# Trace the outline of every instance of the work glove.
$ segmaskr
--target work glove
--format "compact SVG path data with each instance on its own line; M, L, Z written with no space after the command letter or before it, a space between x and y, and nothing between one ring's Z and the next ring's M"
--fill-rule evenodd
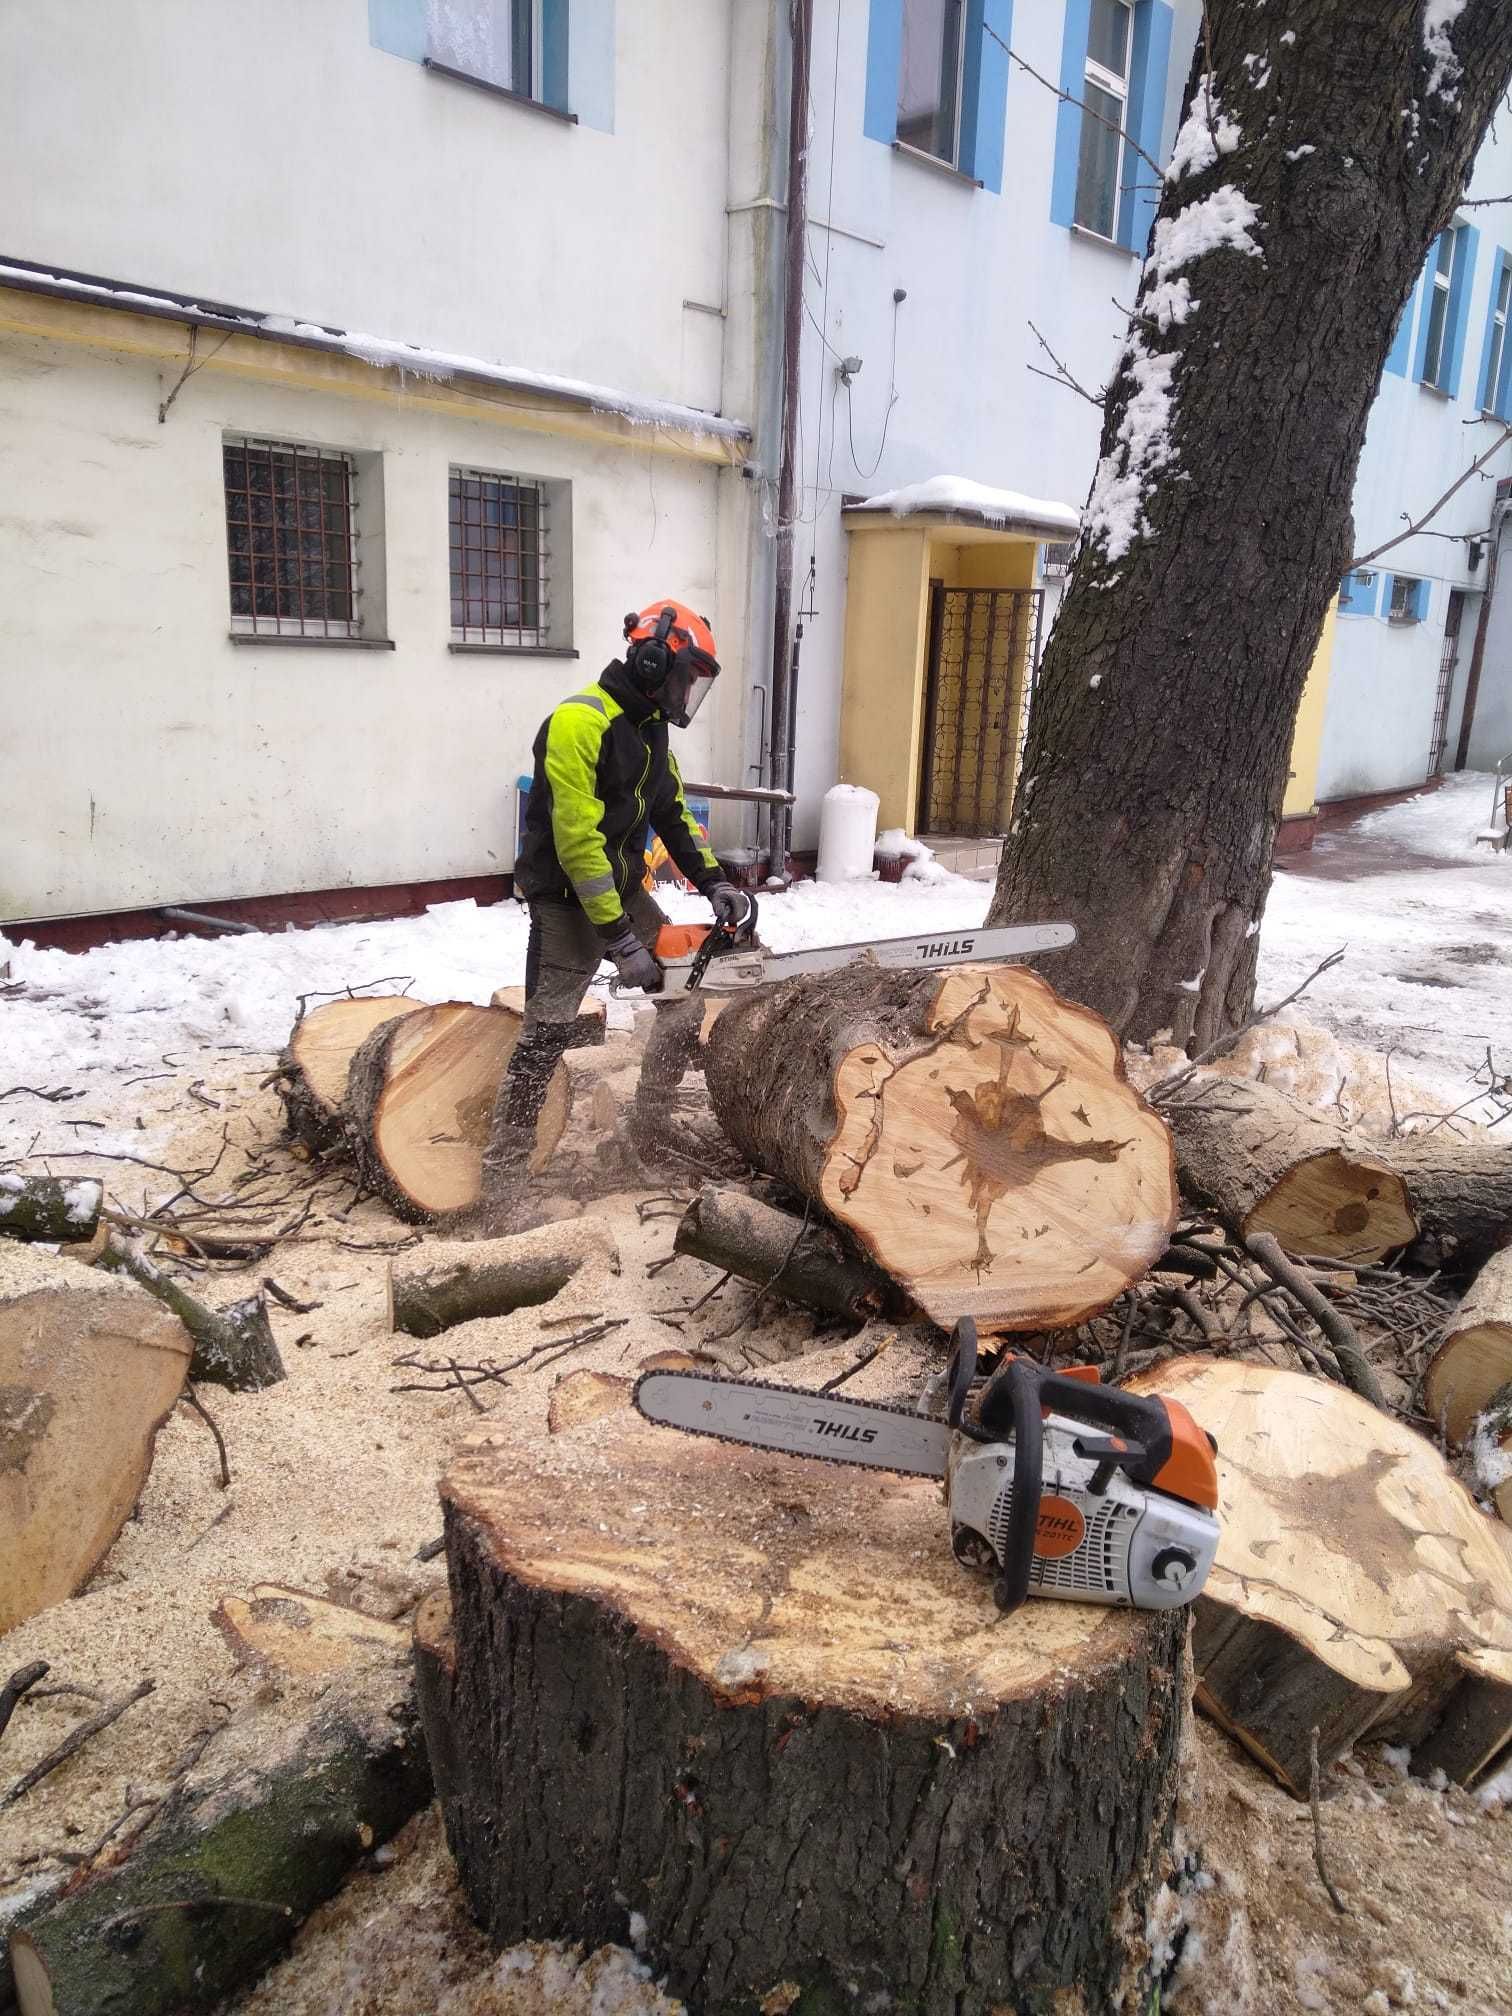
M703 892L713 911L716 925L734 932L746 919L750 910L750 899L724 879L708 885Z
M628 987L639 988L649 995L662 992L664 977L663 968L653 954L643 945L633 929L627 924L616 935L606 941L605 951L616 967L621 982Z

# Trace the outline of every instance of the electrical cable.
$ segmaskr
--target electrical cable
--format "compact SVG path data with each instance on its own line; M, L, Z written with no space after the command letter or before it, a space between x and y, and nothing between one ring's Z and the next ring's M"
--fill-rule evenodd
M898 312L900 304L895 297L893 305L893 317L888 405L885 412L880 442L876 457L869 468L863 469L857 456L853 428L854 412L849 378L844 380L847 394L847 425L852 465L865 481L876 474L884 454L891 415L900 398L896 388L896 363Z

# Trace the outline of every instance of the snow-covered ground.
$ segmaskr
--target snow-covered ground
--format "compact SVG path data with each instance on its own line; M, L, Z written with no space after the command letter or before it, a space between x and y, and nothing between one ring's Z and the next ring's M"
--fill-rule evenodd
M480 909L469 901L435 906L424 917L263 934L125 942L78 955L35 950L20 931L0 940L0 1095L13 1086L94 1090L185 1064L191 1051L236 1057L279 1049L286 1039L300 996L355 990L409 991L419 1000L487 1000L494 988L523 980L526 913L512 902ZM1309 1019L1362 1046L1397 1049L1404 1063L1454 1104L1490 1046L1500 1067L1512 1065L1512 858L1473 844L1487 820L1492 780L1470 774L1331 838L1277 876L1261 939L1261 999L1285 994L1334 946L1347 947L1345 962L1317 982L1288 1020ZM804 883L761 904L760 935L775 951L971 927L982 921L991 888L924 863L903 882ZM68 1123L103 1111L95 1100L48 1105L20 1096L0 1106L0 1156L21 1154L41 1122L46 1143L147 1149L124 1104L116 1126L69 1134ZM673 918L707 917L700 898L672 893L662 899Z

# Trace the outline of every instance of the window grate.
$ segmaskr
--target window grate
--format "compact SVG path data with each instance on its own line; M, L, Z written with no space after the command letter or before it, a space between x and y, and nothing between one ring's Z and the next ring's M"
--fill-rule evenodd
M339 452L247 437L231 437L223 445L232 628L257 634L350 637L360 634L356 507L351 457Z
M519 477L470 469L452 469L449 488L451 623L453 641L525 648L546 643L549 631L547 507L545 485Z

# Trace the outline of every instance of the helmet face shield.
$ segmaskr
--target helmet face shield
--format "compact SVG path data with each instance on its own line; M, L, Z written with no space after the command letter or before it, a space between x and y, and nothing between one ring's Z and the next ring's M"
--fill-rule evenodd
M688 727L700 708L720 669L717 661L696 647L687 646L675 652L657 703L667 720L679 728Z

